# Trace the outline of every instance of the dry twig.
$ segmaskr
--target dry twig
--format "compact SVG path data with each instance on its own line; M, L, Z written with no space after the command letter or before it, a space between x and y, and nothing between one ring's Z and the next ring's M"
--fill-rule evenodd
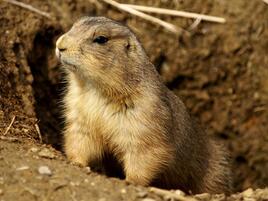
M101 0L104 1L106 3L111 5L121 10L137 16L152 22L156 24L160 25L164 27L168 30L174 33L178 33L183 29L180 29L174 25L164 21L160 19L144 13L137 10L128 6L124 5L112 0Z
M143 12L147 12L161 14L176 16L188 18L199 19L206 21L221 23L225 23L226 21L224 18L207 15L194 13L190 12L180 11L168 9L154 7L144 6L129 4L120 4ZM264 1L268 1L268 0L264 0Z
M4 1L11 4L24 8L36 13L45 17L51 19L51 17L49 13L42 11L41 11L38 9L33 7L33 6L26 4L25 3L14 0L2 0Z
M180 195L170 191L166 190L153 187L152 186L149 190L149 191L164 197L166 197L170 199L173 199L183 201L197 201L197 199L184 196Z
M16 137L12 137L0 136L0 140L12 142L21 142L21 140L20 139Z
M38 134L40 144L41 143L43 143L42 135L41 134L40 129L37 123L34 125L36 130Z
M193 30L200 24L201 20L201 18L197 18L189 28L189 30Z
M16 116L13 116L13 117L9 125L3 135L6 135L10 129L13 124L15 120Z

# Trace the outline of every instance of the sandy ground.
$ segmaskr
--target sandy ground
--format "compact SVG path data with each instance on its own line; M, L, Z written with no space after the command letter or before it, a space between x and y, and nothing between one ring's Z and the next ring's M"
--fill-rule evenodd
M0 201L16 200L25 201L33 200L40 201L50 200L59 201L67 200L74 201L85 201L90 200L95 201L117 201L121 200L128 201L136 200L147 201L174 200L181 200L198 201L213 200L217 201L224 200L268 200L268 188L255 190L249 189L239 194L235 194L229 197L222 194L217 195L201 194L193 196L186 196L182 191L164 191L164 194L161 189L156 189L158 192L150 192L156 188L147 188L140 186L135 186L124 181L114 178L108 178L93 172L87 168L82 168L69 164L59 152L49 146L42 145L30 142L26 143L18 138L1 137L0 140L1 145L0 150Z

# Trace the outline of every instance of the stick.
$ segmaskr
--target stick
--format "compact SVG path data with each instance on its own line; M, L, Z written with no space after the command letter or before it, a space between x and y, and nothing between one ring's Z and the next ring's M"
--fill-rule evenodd
M162 20L144 13L136 10L135 9L128 6L124 5L112 0L101 0L104 1L106 3L111 5L119 9L120 10L124 11L142 18L152 22L159 25L163 26L163 27L172 32L177 34L182 30L179 30L179 28L172 24L166 22Z
M152 186L149 190L149 191L164 197L165 196L169 198L172 198L176 200L185 201L197 201L197 199L183 196L172 192L167 190L157 188L153 187Z
M3 135L6 135L10 129L13 124L15 120L16 116L13 116L13 117L9 125Z
M24 8L36 13L45 17L51 19L51 17L49 13L42 11L38 10L40 9L35 8L32 6L15 0L2 0L4 1L11 4Z
M200 18L201 20L220 23L225 23L226 21L224 18L212 16L201 14L194 13L190 12L180 11L168 9L153 7L144 6L129 4L123 4L121 5L127 6L134 9L145 12L155 13L169 15L182 17L189 18L197 19ZM268 0L262 0L264 1L268 1Z
M197 18L189 28L189 30L193 30L194 29L200 24L201 20L201 18Z
M268 4L268 0L263 0L264 3Z
M42 137L39 126L37 125L39 124L36 124L34 125L38 134L39 139L40 143L43 143Z
M21 142L21 140L19 138L13 137L0 136L0 140L14 142Z

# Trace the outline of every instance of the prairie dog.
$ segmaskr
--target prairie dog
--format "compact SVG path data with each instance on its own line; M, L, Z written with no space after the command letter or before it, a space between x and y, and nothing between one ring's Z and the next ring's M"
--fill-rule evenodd
M230 170L225 150L216 142L208 137L202 130L191 118L181 100L163 84L155 68L148 58L143 48L133 33L129 28L105 17L84 17L74 23L72 29L57 39L56 48L56 53L64 67L68 83L66 96L64 97L66 125L64 132L64 147L68 159L83 166L92 165L97 161L101 162L106 154L112 154L120 163L127 181L145 186L152 185L169 189L178 188L187 192L198 193L208 192L213 193L229 193L231 188Z

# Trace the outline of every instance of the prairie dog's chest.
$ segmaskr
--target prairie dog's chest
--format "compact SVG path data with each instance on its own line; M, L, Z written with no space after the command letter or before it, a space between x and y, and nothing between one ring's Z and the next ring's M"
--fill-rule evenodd
M102 97L101 97L99 93L94 90L90 90L89 92L85 93L80 93L75 96L75 97L69 99L72 99L73 103L71 109L75 110L78 118L80 117L84 119L88 124L95 124L90 126L93 126L99 124L106 124L111 121L116 121L115 115L116 117L116 112L115 108L111 107L114 106L111 104L106 100Z
M143 111L139 109L139 107L132 109L128 111L122 111L119 106L112 103L103 98L96 90L92 90L86 93L82 93L78 91L70 91L66 97L66 101L71 114L72 112L75 116L72 121L76 122L80 128L88 131L88 135L101 135L105 138L108 138L116 143L123 144L127 145L131 140L133 141L137 136L137 134L141 133L145 128L143 117Z

